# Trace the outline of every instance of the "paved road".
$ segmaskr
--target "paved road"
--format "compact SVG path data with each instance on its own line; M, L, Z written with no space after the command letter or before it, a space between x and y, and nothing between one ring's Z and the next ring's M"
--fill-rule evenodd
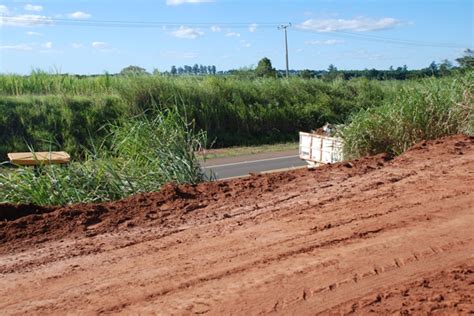
M213 174L218 179L223 179L248 175L250 173L256 173L282 169L302 167L306 165L306 162L300 159L296 150L290 151L267 153L234 157L208 160L206 162L202 163L203 169L207 176L211 176Z

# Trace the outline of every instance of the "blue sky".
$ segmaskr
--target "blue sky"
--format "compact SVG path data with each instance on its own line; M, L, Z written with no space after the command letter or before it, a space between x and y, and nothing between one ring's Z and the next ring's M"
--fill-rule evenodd
M452 60L462 55L464 49L474 47L474 0L247 0L138 0L134 1L114 0L50 0L38 1L4 0L0 2L0 72L27 74L33 69L83 74L110 72L114 73L129 65L138 65L150 71L156 68L162 71L169 70L172 65L180 66L196 64L215 65L219 71L255 65L263 57L269 57L277 69L285 68L284 34L276 28L279 24L291 22L292 26L288 29L290 64L291 69L326 69L330 63L341 69L386 68L407 65L410 69L426 67L431 61Z

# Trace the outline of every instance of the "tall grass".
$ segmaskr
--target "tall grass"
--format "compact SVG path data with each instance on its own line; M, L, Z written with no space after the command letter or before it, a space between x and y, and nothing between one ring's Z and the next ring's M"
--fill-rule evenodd
M400 154L419 141L424 140L435 139L444 136L461 133L474 135L474 71L455 78L434 79L430 78L417 83L413 82L409 85L403 86L391 97L386 99L382 106L364 110L354 115L347 127L343 129L341 134L344 139L346 156L351 157L356 157L384 152L396 155Z
M347 152L354 156L384 151L399 153L421 138L432 138L456 132L469 131L472 103L472 72L442 79L413 80L401 82L389 81L372 81L365 79L323 81L315 79L307 80L299 78L281 79L262 78L258 79L223 77L112 76L108 75L85 77L47 73L36 71L29 76L0 75L0 142L0 161L6 158L6 152L26 150L28 143L38 150L57 149L67 150L73 157L81 157L97 143L103 142L106 135L101 127L108 122L112 124L135 117L139 113L145 112L151 118L162 110L178 107L179 113L187 118L188 123L193 123L196 129L206 131L208 142L221 147L277 143L297 140L298 131L308 131L319 127L327 122L341 124L351 123L344 133Z
M113 86L122 78L112 76L108 74L97 76L79 76L63 74L51 74L41 70L34 70L29 76L13 75L0 75L0 95L9 96L36 95L63 95L74 96L83 95L87 96L96 94L105 95L113 94L114 91Z
M217 147L296 141L298 131L318 128L327 122L342 123L353 113L361 109L377 106L391 93L392 85L362 79L330 82L293 78L289 80L271 79L242 79L227 77L219 77L113 76L79 77L75 76L48 74L36 70L31 76L0 75L0 110L3 115L0 119L0 160L5 159L7 152L25 150L28 143L39 150L44 150L53 144L53 148L66 150L74 156L84 155L84 148L90 149L91 141L100 142L104 136L100 129L106 122L113 122L145 112L152 116L155 111L179 106L181 113L198 128L207 132L209 141Z
M91 97L79 96L70 97L53 95L43 96L26 96L16 97L0 97L0 161L6 158L7 152L28 151L28 146L32 146L38 150L65 150L77 157L85 153L84 149L91 149L91 141L97 142L101 140L106 133L100 128L109 122L117 122L127 114L126 106L122 100L115 96L95 96Z
M142 116L134 118L122 124L108 126L110 133L107 137L107 144L88 154L83 161L63 166L51 165L44 165L37 169L23 167L4 173L0 172L0 202L21 203L32 203L38 205L60 205L83 202L99 202L119 199L140 192L157 191L166 182L183 183L197 183L204 179L195 153L205 141L205 134L197 132L174 110L167 110L158 114L152 119Z

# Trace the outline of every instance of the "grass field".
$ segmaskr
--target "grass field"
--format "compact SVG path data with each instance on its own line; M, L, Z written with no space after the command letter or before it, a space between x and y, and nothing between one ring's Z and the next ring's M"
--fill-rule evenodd
M256 145L297 141L297 131L314 129L327 122L344 123L355 112L380 105L400 83L393 82L384 83L362 79L347 81L338 80L331 82L293 78L289 80L273 79L243 79L220 77L184 77L144 76L140 77L104 76L79 78L71 76L34 73L30 76L0 76L0 111L5 114L0 118L0 160L9 151L25 151L30 143L36 150L63 149L78 157L83 155L84 151L104 141L107 132L104 125L132 118L143 113L152 117L165 108L176 108L198 130L205 130L208 136L208 145L213 144L213 148Z
M320 80L286 79L260 79L256 80L212 77L196 78L174 78L155 76L133 77L79 77L35 73L30 77L0 76L0 156L3 160L8 152L34 150L66 150L73 156L73 162L66 167L43 166L40 173L28 168L0 171L0 202L27 203L46 205L107 201L118 199L140 192L157 191L165 182L186 183L198 183L204 179L199 164L203 150L211 145L213 149L206 152L206 158L213 158L297 148L298 131L310 131L328 122L338 124L340 137L344 138L346 157L355 157L382 152L398 155L421 139L432 139L457 133L474 134L474 71L460 75L437 79L431 78L406 82L357 80L324 82Z

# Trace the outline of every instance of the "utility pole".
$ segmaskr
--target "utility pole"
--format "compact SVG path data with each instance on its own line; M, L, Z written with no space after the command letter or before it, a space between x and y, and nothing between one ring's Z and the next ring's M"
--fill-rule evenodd
M285 40L286 58L286 77L289 78L289 65L288 48L287 31L288 28L291 27L291 23L289 23L285 25L280 25L278 28L278 30L282 30L283 28L285 35Z

